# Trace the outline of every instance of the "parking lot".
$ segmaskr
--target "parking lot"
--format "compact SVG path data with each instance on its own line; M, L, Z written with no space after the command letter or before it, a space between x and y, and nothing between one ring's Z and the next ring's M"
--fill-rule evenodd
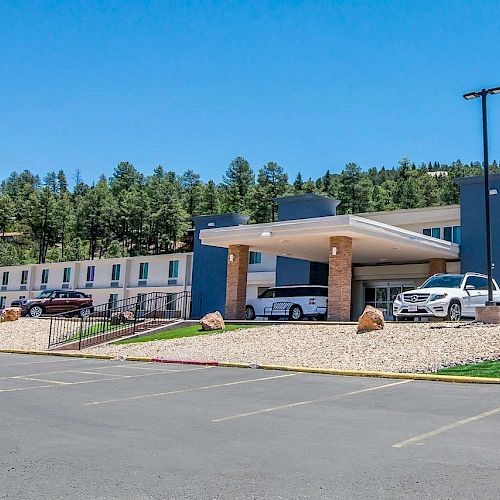
M498 433L500 426L500 386L495 386L329 376L286 372L53 357L0 354L0 498L8 498L362 498L496 498L500 484L500 459Z

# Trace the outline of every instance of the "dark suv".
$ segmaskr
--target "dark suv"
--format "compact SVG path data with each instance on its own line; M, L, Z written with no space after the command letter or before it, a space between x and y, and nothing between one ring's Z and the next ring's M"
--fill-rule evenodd
M73 290L44 290L31 299L21 299L12 301L11 306L21 308L21 314L36 318L46 314L54 314L73 311L81 317L88 317L92 311L93 301L91 297L84 293Z

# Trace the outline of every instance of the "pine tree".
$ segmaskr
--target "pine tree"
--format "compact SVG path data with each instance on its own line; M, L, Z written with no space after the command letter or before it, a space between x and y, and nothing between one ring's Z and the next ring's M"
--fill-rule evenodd
M236 157L230 164L223 177L224 195L224 212L243 213L248 211L249 194L254 185L255 177L253 172L248 162L242 157Z

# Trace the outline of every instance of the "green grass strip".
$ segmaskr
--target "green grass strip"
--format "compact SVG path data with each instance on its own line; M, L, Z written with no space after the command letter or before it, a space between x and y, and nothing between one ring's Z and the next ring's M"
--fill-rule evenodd
M216 333L220 333L224 331L232 331L242 329L255 327L254 325L226 324L225 330L205 331L201 329L199 324L177 328L173 328L158 332L154 334L142 337L135 338L118 341L114 344L122 344L146 342L157 340L166 340Z
M483 377L500 378L500 361L486 361L480 363L454 366L442 369L436 372L437 374L444 375L469 376L470 377Z

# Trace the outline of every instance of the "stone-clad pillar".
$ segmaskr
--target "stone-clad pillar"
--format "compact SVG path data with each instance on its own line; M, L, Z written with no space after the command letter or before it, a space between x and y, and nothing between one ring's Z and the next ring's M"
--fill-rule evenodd
M247 279L249 256L249 247L245 245L230 245L228 250L226 295L225 316L226 319L244 319L245 312L247 285Z
M442 274L446 273L446 259L440 258L430 258L429 261L429 276L432 276L436 274Z
M328 291L328 312L327 316L329 321L350 321L351 317L351 291L352 269L352 238L344 236L334 236L330 237L329 248L329 268Z

